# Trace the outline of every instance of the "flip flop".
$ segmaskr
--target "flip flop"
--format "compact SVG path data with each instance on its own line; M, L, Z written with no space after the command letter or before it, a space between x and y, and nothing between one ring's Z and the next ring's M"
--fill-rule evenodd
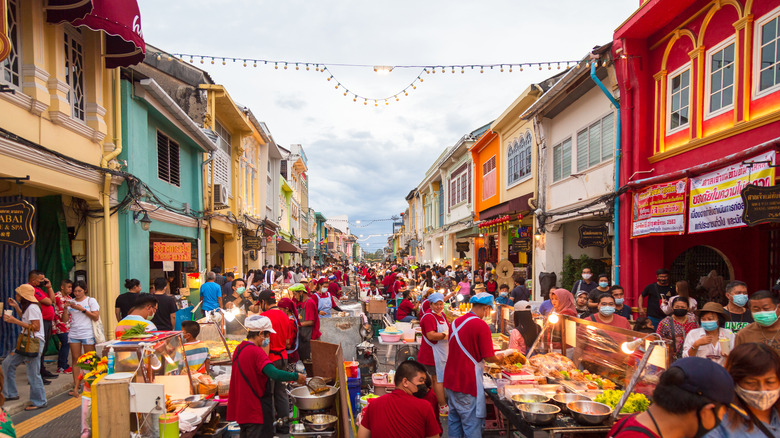
M72 390L68 392L68 396L69 395L73 397L77 397L76 398L80 396L81 395L77 392L73 390Z
M46 408L48 404L44 404L46 405L40 406L30 405L26 407L25 406L25 411L32 411Z
M18 396L14 397L6 397L5 400L7 401L11 401L18 400L21 398Z

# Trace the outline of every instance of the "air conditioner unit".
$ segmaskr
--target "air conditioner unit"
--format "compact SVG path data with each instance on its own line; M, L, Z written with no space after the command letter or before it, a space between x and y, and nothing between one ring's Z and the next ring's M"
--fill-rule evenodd
M227 187L221 184L214 184L214 203L218 205L227 206L228 204L228 192Z

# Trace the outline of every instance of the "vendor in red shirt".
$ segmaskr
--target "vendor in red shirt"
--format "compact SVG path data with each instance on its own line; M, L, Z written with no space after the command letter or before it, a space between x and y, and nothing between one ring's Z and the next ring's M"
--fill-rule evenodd
M290 341L291 323L286 313L277 307L275 295L273 291L266 289L259 293L258 303L261 311L261 316L265 316L271 321L274 331L270 334L269 352L268 357L276 368L282 370L286 369L288 362L287 349L291 348ZM283 385L271 382L276 418L287 418L289 414L289 402L288 395Z
M432 385L437 401L437 408L439 415L448 416L448 409L443 384L445 366L448 354L448 338L451 327L442 313L444 306L444 296L440 293L433 293L426 300L431 303L431 312L423 314L420 320L421 329L423 336L423 341L420 345L418 361L425 366L432 378Z
M319 329L320 324L317 303L317 301L309 297L305 290L298 288L290 288L290 290L298 301L302 309L300 313L299 323L300 327L299 332L299 338L298 355L301 360L311 360L311 340L318 340L321 336Z
M252 438L274 436L272 392L270 386L272 380L277 382L296 381L300 384L305 384L306 378L305 374L292 373L280 370L274 367L262 347L269 345L271 335L275 334L271 320L265 316L251 315L245 320L244 325L248 331L247 338L238 346L234 352L230 385L230 395L227 406L227 420L238 422L241 432L241 437Z
M390 271L386 271L384 278L382 280L382 284L384 287L384 293L387 295L391 294L393 285L395 281L395 279L396 273L391 273Z
M410 293L409 289L404 289L401 293L403 298L401 302L398 307L396 315L396 320L400 322L410 322L416 318L412 313L415 307L409 299Z
M402 292L403 288L406 287L405 279L399 271L396 276L391 288L391 299L395 299L398 294Z
M451 437L481 438L486 414L485 396L482 381L485 360L495 364L504 358L504 352L494 352L490 328L483 318L489 315L494 306L494 300L491 294L483 292L471 297L470 302L473 306L471 312L456 319L452 324L452 330L449 336L449 350L444 372L444 387L446 391L449 409L448 424L448 432Z
M401 363L395 373L395 390L378 398L372 399L363 411L362 419L356 438L438 438L442 431L437 421L434 410L429 402L423 399L427 392L426 380L427 374L424 366L414 360L408 360Z
M339 285L336 276L333 276L333 275L328 278L329 282L327 291L333 296L336 297L340 296L341 287Z

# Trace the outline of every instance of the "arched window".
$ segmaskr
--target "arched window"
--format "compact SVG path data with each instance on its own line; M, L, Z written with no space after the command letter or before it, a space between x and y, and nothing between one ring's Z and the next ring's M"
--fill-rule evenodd
M507 152L507 184L511 185L531 175L531 153L532 137L529 130L525 134L515 139L511 142Z

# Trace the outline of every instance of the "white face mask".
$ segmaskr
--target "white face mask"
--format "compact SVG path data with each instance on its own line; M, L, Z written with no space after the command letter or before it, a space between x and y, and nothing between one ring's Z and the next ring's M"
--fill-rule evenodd
M743 389L740 385L735 385L736 392L746 403L752 407L763 411L771 408L775 403L780 395L780 389L767 391L754 391Z
M590 279L592 276L592 274L586 273L587 274L582 274L582 278L586 280Z

